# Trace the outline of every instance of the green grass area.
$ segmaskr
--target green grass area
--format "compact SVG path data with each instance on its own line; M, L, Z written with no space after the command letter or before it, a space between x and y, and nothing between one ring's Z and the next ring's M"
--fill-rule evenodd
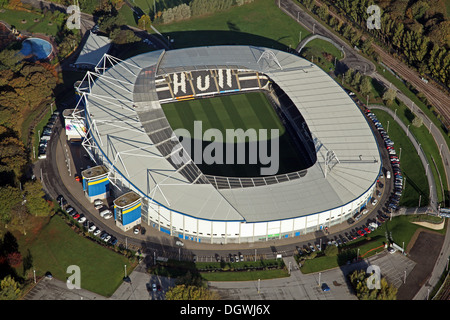
M188 20L162 25L154 25L164 36L166 40L168 36L175 41L170 45L174 48L181 48L198 46L236 44L261 46L283 50L296 47L299 43L300 31L303 38L311 33L289 16L280 10L273 0L256 0L252 3L222 11L213 14L200 17L195 17ZM123 14L128 20L131 19L127 8L121 8L125 11Z
M252 93L227 95L206 99L199 99L163 104L163 109L173 130L182 128L188 130L190 137L183 136L183 139L189 138L190 144L187 148L202 172L206 174L231 177L255 177L260 176L262 166L266 167L260 156L261 141L267 148L267 153L274 161L278 161L278 174L302 170L307 166L295 144L281 122L272 106L262 92L250 92ZM199 155L193 153L196 144L201 142L203 151L203 160L210 154L217 157L216 163L208 163L208 161L197 161ZM254 137L231 141L227 137L227 130L232 130L232 134L241 128L243 133L254 133ZM202 136L208 129L216 129L216 134L213 141L220 142L225 140L225 144L218 144L215 150L211 151L213 140ZM194 127L194 121L201 121L202 129L202 135L197 138ZM230 147L234 150L233 161L226 160ZM272 129L279 130L279 138L269 136ZM260 133L261 128L267 130L268 141ZM278 152L272 148L272 143L278 143ZM252 163L253 155L257 163ZM220 137L222 140L215 140ZM251 148L256 146L256 150ZM238 160L242 159L243 163Z
M415 148L407 135L394 119L387 113L381 110L371 109L386 130L389 129L388 133L391 139L395 144L394 146L397 154L400 158L400 165L403 177L406 178L406 182L402 196L400 200L400 205L408 207L417 207L419 203L419 198L421 195L420 203L422 207L428 205L429 195L429 187L426 175L425 169L419 157Z
M424 227L415 224L411 222L423 220L420 216L408 215L393 217L392 221L388 220L377 229L370 234L348 243L340 248L340 253L336 256L332 257L322 256L312 259L304 261L300 269L304 274L323 271L345 265L348 261L352 261L359 252L359 257L367 258L386 249L378 248L388 242L387 237L398 245L402 247L404 242L404 248L407 248L412 237L417 230ZM446 230L438 230L439 233L444 234Z
M335 69L335 57L337 61L343 58L341 51L332 44L327 41L320 39L316 39L307 43L307 45L303 48L301 52L301 56L311 61L327 72L331 71Z
M244 130L253 129L257 131L261 129L278 129L280 135L284 134L285 130L275 111L263 93L259 92L250 92L252 93L225 95L206 99L196 99L163 104L163 109L170 124L173 129L183 128L188 130L193 138L194 136L194 121L202 121L202 135L206 130L213 129L217 129L221 131L224 136L227 129L235 129L240 128Z
M54 216L50 221L48 225L44 226L36 238L32 243L21 246L21 251L26 253L28 249L32 257L33 265L37 275L43 275L49 270L54 277L63 281L73 273L67 273L67 268L72 265L79 266L81 274L81 287L85 289L107 297L112 295L121 283L124 275L124 265L128 265L127 271L131 272L130 262L123 256L99 245L94 242L82 237L75 232L58 216Z
M56 35L59 26L49 18L45 17L41 14L23 11L4 9L4 11L0 13L0 20L7 22L9 25L14 26L17 30L22 31L26 31L34 33L41 33L49 35Z

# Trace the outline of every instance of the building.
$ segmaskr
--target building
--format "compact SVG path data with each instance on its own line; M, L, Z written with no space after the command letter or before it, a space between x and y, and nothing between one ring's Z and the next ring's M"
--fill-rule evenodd
M111 46L112 42L108 37L99 35L89 30L88 36L78 57L74 64L76 68L92 70L102 58L109 50Z
M70 142L81 142L85 137L86 131L87 131L85 123L85 119L84 110L79 110L74 115L74 109L63 109L64 126L67 140Z
M142 209L141 197L135 192L131 191L120 196L113 201L114 207L114 216L117 226L123 230L126 231L141 223L141 207Z
M90 202L94 202L95 199L106 199L109 197L109 193L110 185L108 175L108 169L104 165L100 165L87 169L81 172L82 176L82 181L83 189L87 198L88 198Z
M296 237L344 222L364 208L375 192L382 167L380 152L373 132L363 114L348 95L328 74L312 63L298 56L283 51L251 46L211 46L166 51L162 50L145 53L123 61L108 55L104 56L94 71L85 76L93 79L87 87L78 88L84 102L87 130L83 145L94 161L107 167L112 196L116 198L131 191L137 193L141 199L141 221L174 237L205 243L244 243ZM203 174L192 160L180 165L175 164L172 157L174 149L179 145L161 107L163 102L199 98L247 90L269 90L282 116L298 132L311 132L298 137L313 145L313 164L305 170L263 177L243 178L211 176Z

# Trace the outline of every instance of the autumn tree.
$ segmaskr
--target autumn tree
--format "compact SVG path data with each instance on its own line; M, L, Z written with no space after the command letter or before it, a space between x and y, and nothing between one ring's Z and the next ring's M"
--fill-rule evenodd
M393 285L388 283L386 279L382 276L379 280L379 287L370 288L367 284L371 279L372 274L368 274L363 270L356 270L349 275L350 282L355 290L358 299L363 300L396 300L397 290Z
M50 206L44 198L45 194L42 188L42 184L38 180L34 181L29 181L24 184L24 194L26 202L26 206L30 214L37 216L46 216L50 214L51 210Z
M19 297L21 292L20 285L20 284L13 279L10 275L9 275L0 281L0 300L17 300Z
M151 24L151 20L149 16L144 14L144 15L141 16L138 21L138 27L145 30L150 30Z
M12 218L12 209L21 204L23 200L22 194L19 188L17 188L10 186L4 186L0 188L0 222L7 227Z

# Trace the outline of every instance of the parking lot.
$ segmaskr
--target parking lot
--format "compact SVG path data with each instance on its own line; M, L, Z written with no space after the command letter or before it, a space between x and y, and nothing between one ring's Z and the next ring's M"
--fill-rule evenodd
M255 281L233 282L209 282L210 288L218 292L223 300L357 300L347 280L347 275L356 270L363 270L367 269L369 265L376 265L380 267L382 277L384 277L398 288L403 282L416 265L416 263L407 257L399 253L390 254L386 251L376 256L348 265L319 273L307 274L303 274L297 269L293 268L290 277L278 279ZM284 260L287 265L291 260L291 265L296 265L292 257ZM326 283L330 290L325 292L322 287L323 283Z

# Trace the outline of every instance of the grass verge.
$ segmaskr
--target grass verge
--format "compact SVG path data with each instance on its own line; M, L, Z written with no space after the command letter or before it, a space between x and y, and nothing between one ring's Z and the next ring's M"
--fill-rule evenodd
M122 282L124 275L124 265L128 266L127 270L131 273L132 267L126 257L99 245L92 241L80 236L69 227L60 216L56 215L50 219L48 224L44 226L34 241L22 247L21 251L28 251L32 258L33 263L33 267L36 271L36 275L43 275L49 270L55 278L63 281L72 274L67 272L67 268L72 265L76 265L80 267L81 275L81 287L85 289L107 297L112 295Z

